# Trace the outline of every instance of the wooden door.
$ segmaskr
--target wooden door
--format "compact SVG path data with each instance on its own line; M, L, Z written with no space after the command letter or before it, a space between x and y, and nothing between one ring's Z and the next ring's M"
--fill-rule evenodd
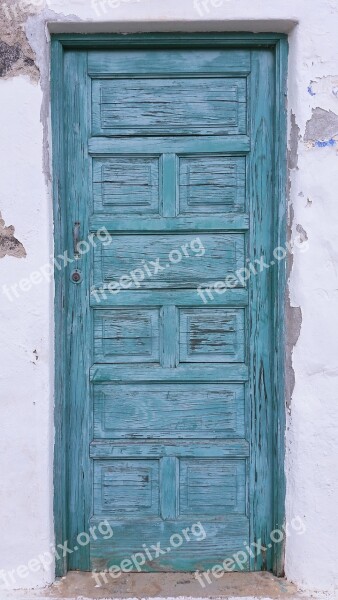
M200 49L108 49L67 51L64 56L66 192L66 244L75 257L67 283L65 306L67 317L66 353L69 359L68 414L68 498L70 547L76 545L77 535L107 520L114 533L109 539L98 536L69 556L69 568L104 570L142 552L147 557L139 569L132 560L127 570L186 571L209 568L240 551L260 537L265 541L273 526L273 353L273 268L260 268L262 258L273 258L275 106L275 59L272 49ZM243 562L241 570L272 568L271 546L261 555Z

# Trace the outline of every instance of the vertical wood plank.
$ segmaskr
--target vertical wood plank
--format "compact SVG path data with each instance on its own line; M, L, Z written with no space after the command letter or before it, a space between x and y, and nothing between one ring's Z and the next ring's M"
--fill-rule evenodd
M273 314L274 320L274 379L273 412L274 416L273 449L274 464L273 471L274 475L273 494L274 516L274 529L281 529L285 521L285 469L284 465L285 453L285 427L286 423L285 404L285 351L286 345L285 324L285 309L286 275L287 259L277 263L273 273L273 295L275 302ZM275 175L274 188L275 192L274 205L274 247L285 247L286 241L287 188L287 104L286 100L287 92L287 78L288 44L287 39L280 39L277 44L275 53L276 85L275 138ZM285 541L273 546L273 573L278 576L284 576L284 563Z
M88 532L91 509L92 467L88 450L91 439L91 420L90 387L88 373L92 362L92 331L91 314L89 302L91 252L86 252L69 269L76 267L82 274L82 283L69 283L67 314L68 396L68 443L67 458L69 466L68 502L69 534L69 548L79 548L69 555L69 569L89 570L89 544L81 547L77 542L77 536L83 532ZM90 162L87 147L90 109L88 102L89 79L87 75L87 51L65 53L65 107L64 116L65 146L65 163L68 176L66 189L67 205L67 223L66 246L69 256L73 258L73 224L77 222L81 223L81 236L85 241L88 236L88 221L91 199L89 195ZM68 279L71 274L68 269Z
M160 461L160 507L161 517L165 520L176 519L178 512L178 504L179 468L179 460L175 457L163 457Z
M162 157L162 182L163 186L162 191L162 196L163 206L162 208L164 217L175 217L177 213L176 199L177 195L177 159L175 153L165 153Z
M68 279L65 275L65 270L55 270L55 298L54 302L55 320L55 393L54 416L55 435L54 472L54 504L55 546L62 544L68 538L67 525L68 502L67 497L67 470L66 453L68 434L67 426L68 422L67 411L67 379L65 367L67 363L67 353L65 333L67 327L65 306L67 301ZM65 177L63 165L64 148L63 111L63 96L60 92L63 88L63 49L61 43L53 38L51 48L52 90L51 94L52 108L53 167L54 240L54 247L55 257L64 252L64 245L66 221L64 217L65 202L62 193L64 189ZM60 556L55 563L56 576L60 577L66 574L68 565L67 557Z
M178 355L179 350L178 333L178 312L176 306L172 305L167 305L162 307L161 312L162 335L161 338L161 363L163 367L174 368L177 366L179 358Z
M273 474L272 445L273 414L272 409L273 377L272 328L272 310L273 301L271 289L273 266L262 271L257 267L258 273L250 278L249 292L250 348L249 356L250 374L249 394L251 418L251 443L250 492L251 543L261 541L266 550L251 559L251 569L256 570L272 570L272 555L270 535L273 523L272 516L273 501L272 496ZM273 168L274 142L273 128L274 124L275 86L274 57L273 52L269 50L255 51L251 53L252 65L250 80L250 124L252 148L249 161L249 188L251 227L249 243L249 260L254 264L263 257L265 263L270 263L273 249L271 232L273 223L273 194L274 172Z

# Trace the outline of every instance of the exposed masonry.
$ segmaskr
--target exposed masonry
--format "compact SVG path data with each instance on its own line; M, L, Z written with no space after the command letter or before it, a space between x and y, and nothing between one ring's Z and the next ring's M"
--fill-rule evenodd
M300 133L300 129L296 122L295 114L291 110L291 123L289 144L288 159L288 166L290 170L298 168L298 143L301 138Z
M338 115L332 111L328 111L318 107L312 110L312 116L307 122L304 137L304 142L319 146L334 145L337 140L338 142Z
M14 236L15 230L16 229L12 226L5 227L5 222L2 218L1 211L0 214L0 259L6 256L12 256L17 258L21 258L26 257L26 252L24 246Z
M0 77L7 78L23 74L27 75L36 83L39 79L39 70L35 63L35 55L29 43L24 30L24 25L28 17L37 13L42 7L29 4L28 0L21 0L17 1L9 0L0 0Z

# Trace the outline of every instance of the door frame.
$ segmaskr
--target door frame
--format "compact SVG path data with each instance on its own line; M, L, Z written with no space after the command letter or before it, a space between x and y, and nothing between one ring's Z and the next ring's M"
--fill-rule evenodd
M276 86L275 93L275 133L279 143L274 145L274 207L273 248L286 245L287 184L287 125L286 92L288 49L287 35L268 33L261 34L241 33L140 33L127 35L121 34L52 34L51 47L51 111L52 117L53 167L54 248L55 256L62 255L65 249L66 231L66 176L64 166L64 134L63 127L64 93L63 76L64 54L66 50L82 50L126 48L130 49L211 48L271 49L274 53ZM67 475L68 469L67 452L68 434L67 428L68 384L68 364L66 346L66 312L63 308L69 274L67 269L55 270L55 380L54 417L55 435L54 458L54 517L55 545L64 544L68 537L68 498ZM272 319L274 347L273 363L274 367L273 380L274 389L272 401L273 413L272 431L273 457L273 523L275 529L281 529L285 519L285 474L284 467L285 445L285 352L286 348L285 321L286 261L278 261L272 271L274 302ZM278 576L284 576L284 544L274 544L272 566L273 573ZM67 556L56 561L56 576L63 576L68 570Z

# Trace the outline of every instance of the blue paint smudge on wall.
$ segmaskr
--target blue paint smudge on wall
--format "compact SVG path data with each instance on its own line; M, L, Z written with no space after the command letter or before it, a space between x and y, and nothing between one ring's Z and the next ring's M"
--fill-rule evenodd
M308 93L312 96L315 96L316 95L315 91L314 93L311 86L313 82L311 80L311 82L307 89Z
M315 146L318 147L331 147L336 145L336 140L335 140L331 138L331 139L325 141L321 141L319 140L315 141Z

